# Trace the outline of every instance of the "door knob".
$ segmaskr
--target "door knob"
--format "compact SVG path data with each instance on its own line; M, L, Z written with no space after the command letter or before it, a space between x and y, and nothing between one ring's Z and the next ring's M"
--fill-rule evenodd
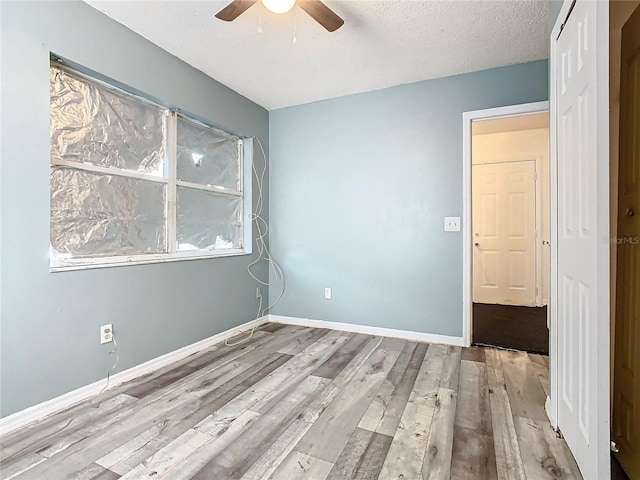
M629 217L633 217L635 214L633 208L627 208L625 215Z
M478 245L479 247L479 243L476 242L476 243L473 244L477 247Z

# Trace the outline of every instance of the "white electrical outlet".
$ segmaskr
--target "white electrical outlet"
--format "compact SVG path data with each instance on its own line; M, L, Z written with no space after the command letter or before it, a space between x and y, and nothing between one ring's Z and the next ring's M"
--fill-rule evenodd
M324 298L327 299L331 299L332 293L332 291L330 287L326 287L324 293Z
M108 343L113 341L113 328L112 324L107 324L100 327L100 343L103 344Z

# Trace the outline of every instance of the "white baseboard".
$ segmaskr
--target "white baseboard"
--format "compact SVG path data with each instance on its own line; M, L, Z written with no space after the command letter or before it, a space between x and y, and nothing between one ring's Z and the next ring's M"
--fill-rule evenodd
M0 436L26 425L77 404L99 393L106 383L106 378L100 380L44 402L27 408L0 419ZM269 321L267 315L222 332L197 342L160 356L111 376L110 379L109 390L119 385L154 371L160 368L182 359L192 354L205 349L222 341L239 330L246 330Z
M326 328L334 330L397 338L429 343L435 343L458 346L464 346L464 341L463 337L448 336L396 329L377 327L355 324L318 320L296 317L273 315L267 315L269 322L288 324L318 328Z

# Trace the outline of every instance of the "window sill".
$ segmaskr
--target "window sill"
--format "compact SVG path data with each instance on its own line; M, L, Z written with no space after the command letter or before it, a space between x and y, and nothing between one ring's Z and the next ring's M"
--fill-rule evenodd
M249 255L253 252L249 250L243 249L233 249L231 250L219 250L210 252L194 251L177 252L173 254L161 254L139 255L108 257L100 257L88 259L70 259L50 258L50 273L78 270L126 266L164 263L182 261L212 259L226 257Z

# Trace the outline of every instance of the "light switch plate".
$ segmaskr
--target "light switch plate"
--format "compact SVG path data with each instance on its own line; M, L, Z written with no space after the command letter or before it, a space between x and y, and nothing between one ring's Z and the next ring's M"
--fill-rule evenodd
M460 217L445 217L444 220L444 231L455 232L459 232L460 230Z

